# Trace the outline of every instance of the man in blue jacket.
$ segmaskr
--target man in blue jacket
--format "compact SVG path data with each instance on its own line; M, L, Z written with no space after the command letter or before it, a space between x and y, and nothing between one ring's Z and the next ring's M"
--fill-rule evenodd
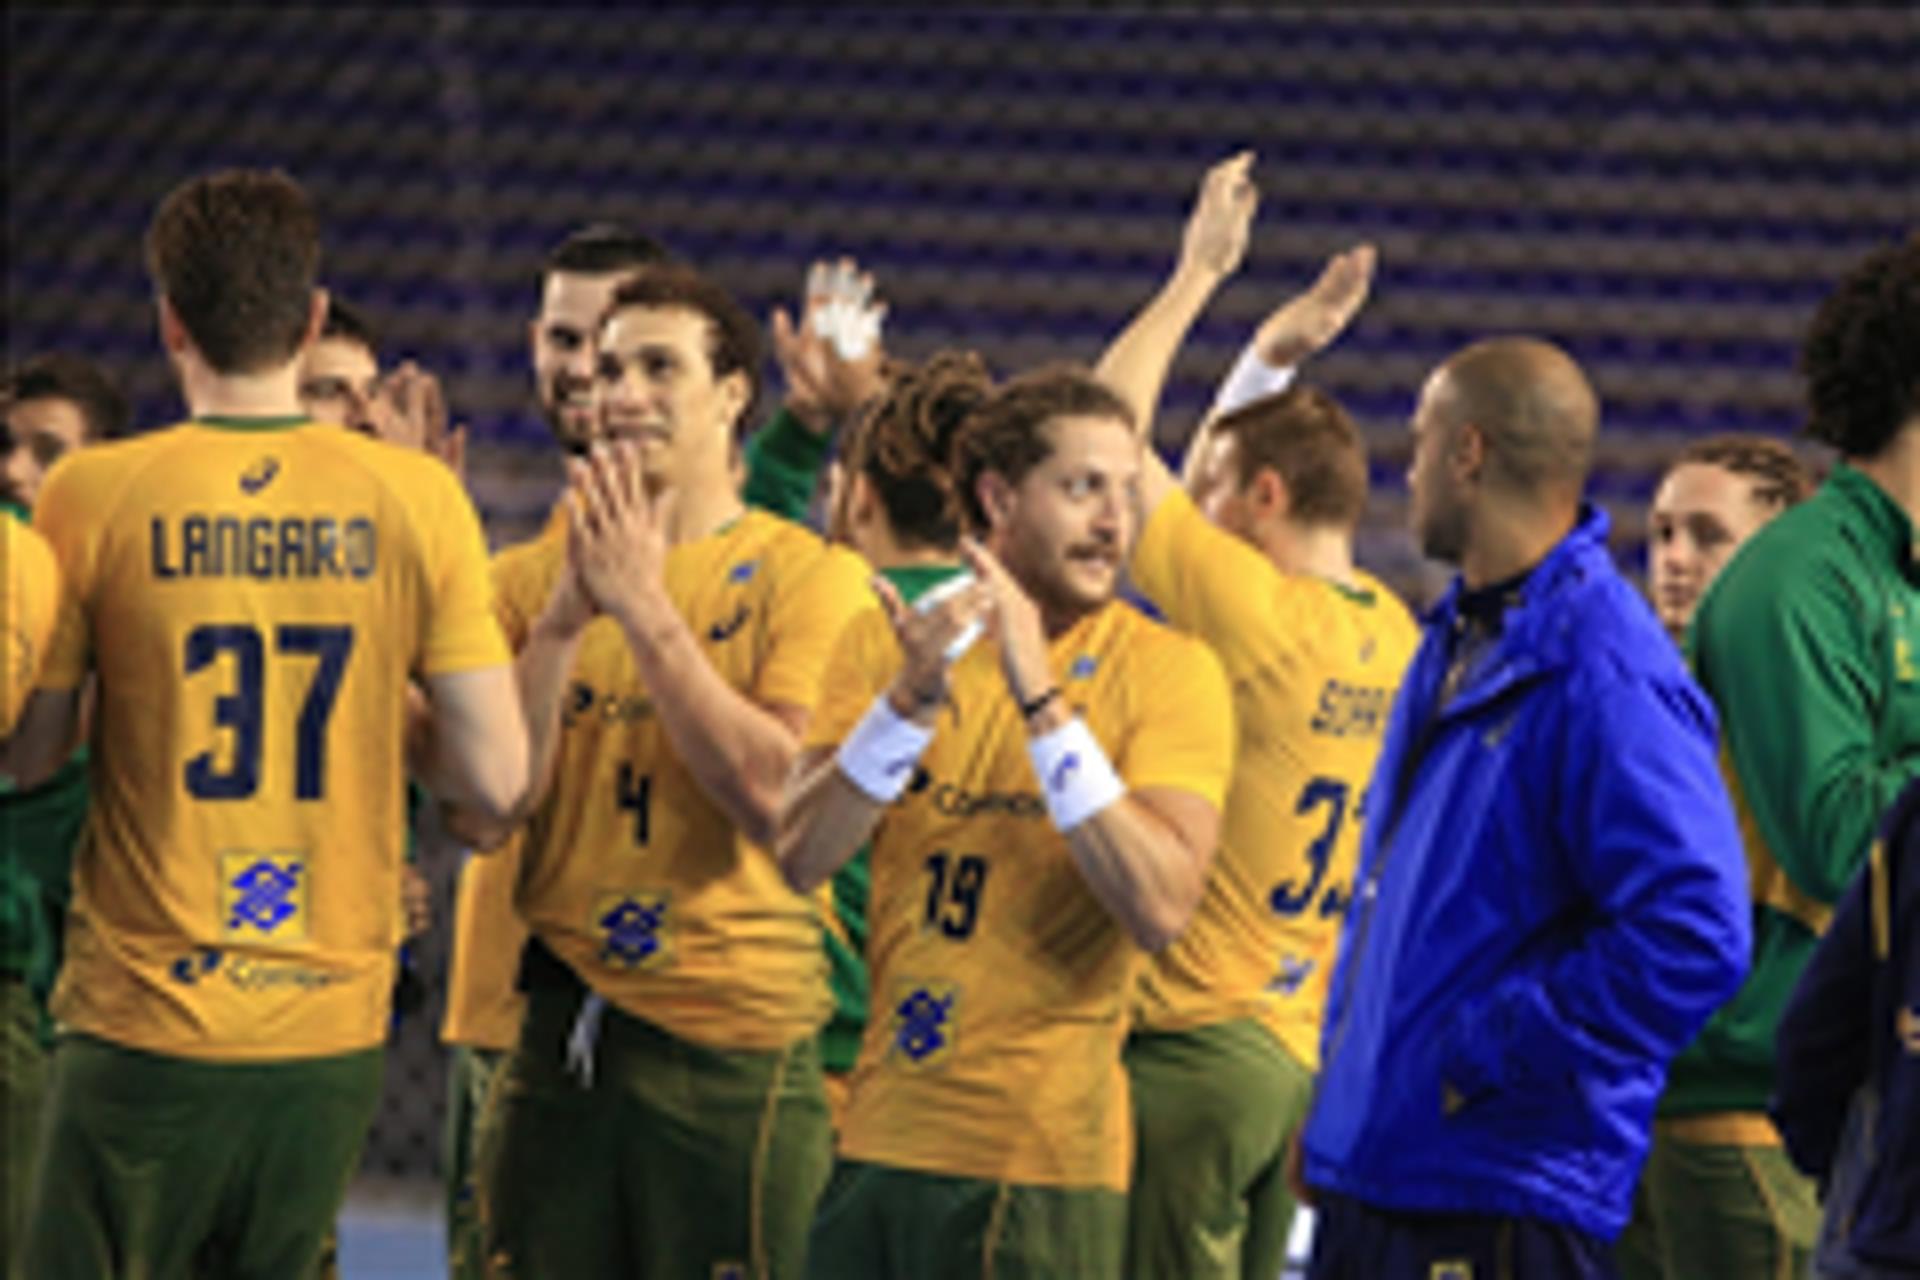
M1714 714L1650 611L1610 561L1605 514L1581 502L1599 409L1586 377L1562 350L1531 338L1481 341L1452 357L1429 378L1412 424L1411 518L1425 554L1458 566L1459 577L1426 619L1421 645L1403 681L1369 793L1359 878L1342 940L1323 1035L1323 1075L1304 1137L1304 1176L1319 1211L1311 1275L1322 1279L1612 1276L1611 1240L1624 1227L1668 1061L1742 980L1749 948L1749 909L1739 833L1716 766Z

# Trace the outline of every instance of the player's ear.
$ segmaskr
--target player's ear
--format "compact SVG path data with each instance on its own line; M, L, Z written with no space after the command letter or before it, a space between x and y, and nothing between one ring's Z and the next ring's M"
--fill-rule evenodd
M719 382L720 406L725 425L730 434L736 433L737 428L747 409L751 394L751 385L746 371L737 369L723 376Z
M157 308L158 324L163 348L171 356L182 356L191 346L191 339L183 322L169 300L163 293L157 296Z
M989 470L981 473L976 479L975 490L981 509L986 513L990 527L998 528L1009 519L1016 501L1014 489L1000 473Z
M1456 473L1462 480L1476 479L1483 471L1487 457L1487 434L1472 421L1463 421L1455 427L1448 455Z
M326 321L330 306L330 294L325 288L315 287L310 303L308 321L299 345L300 350L304 351L317 341Z
M1256 473L1248 485L1248 494L1255 512L1263 518L1284 519L1289 516L1291 509L1291 495L1284 478L1272 467L1262 467Z

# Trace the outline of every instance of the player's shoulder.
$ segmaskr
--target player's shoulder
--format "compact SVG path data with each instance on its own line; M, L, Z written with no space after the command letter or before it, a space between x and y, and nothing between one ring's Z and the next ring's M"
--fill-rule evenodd
M1096 632L1105 632L1103 645L1125 668L1134 673L1174 672L1197 667L1204 671L1219 672L1220 664L1214 649L1200 636L1179 629L1152 617L1136 606L1123 601L1115 601L1105 607Z
M0 563L4 563L8 580L37 581L57 576L57 564L53 550L45 538L29 524L9 510L0 514Z

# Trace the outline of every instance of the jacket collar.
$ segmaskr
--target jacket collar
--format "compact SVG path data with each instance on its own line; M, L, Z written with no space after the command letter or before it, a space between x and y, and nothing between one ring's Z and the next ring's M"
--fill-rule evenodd
M1843 461L1835 465L1825 485L1846 502L1875 541L1885 549L1888 560L1911 578L1920 572L1920 545L1916 545L1916 532L1912 521L1904 510L1871 478Z
M1569 643L1579 642L1571 633L1571 622L1560 600L1566 591L1597 574L1613 572L1607 543L1611 523L1606 511L1584 502L1574 526L1527 575L1506 612L1500 636L1467 686L1458 693L1445 712L1466 711L1496 697L1514 685L1561 664L1567 656ZM1432 633L1450 636L1460 621L1460 601L1466 587L1458 574L1444 594L1423 618Z

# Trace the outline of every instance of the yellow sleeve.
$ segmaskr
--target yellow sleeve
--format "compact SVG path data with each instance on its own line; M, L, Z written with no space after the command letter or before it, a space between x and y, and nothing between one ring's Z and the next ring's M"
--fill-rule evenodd
M4 618L4 666L0 666L0 736L10 732L33 687L48 648L61 605L60 580L56 561L44 538L12 515L0 516L0 561L4 561L5 601L0 607L0 618Z
M1249 646L1281 633L1277 606L1289 582L1261 552L1207 520L1184 491L1174 489L1156 508L1137 540L1130 567L1135 583L1176 628L1198 635L1215 647L1229 668L1236 669L1256 656Z
M764 705L787 704L812 710L819 700L822 680L832 653L848 623L861 612L876 605L865 560L844 548L833 546L814 558L792 582L780 582L770 608L768 653L760 667L754 689L755 699Z
M1129 788L1171 788L1193 793L1222 808L1234 762L1235 722L1230 688L1220 661L1207 645L1191 637L1164 632L1149 663L1130 682L1141 702L1135 728L1114 764Z
M422 471L426 493L420 507L426 514L422 541L433 558L428 570L434 588L419 655L419 669L423 675L449 674L510 663L512 657L494 612L493 591L485 542L477 512L457 479L443 465L428 460Z
M36 506L34 527L45 539L58 566L62 587L57 613L37 680L41 687L65 690L80 687L92 665L91 639L85 609L94 592L99 537L109 514L117 469L79 453L60 460L44 482Z
M829 661L818 701L805 733L805 748L832 747L844 739L864 716L899 664L898 649L883 611L873 605L848 624Z
M535 599L540 576L537 571L540 561L532 545L522 544L504 550L493 559L491 570L495 615L511 649L517 653L524 646L532 625L545 601Z

